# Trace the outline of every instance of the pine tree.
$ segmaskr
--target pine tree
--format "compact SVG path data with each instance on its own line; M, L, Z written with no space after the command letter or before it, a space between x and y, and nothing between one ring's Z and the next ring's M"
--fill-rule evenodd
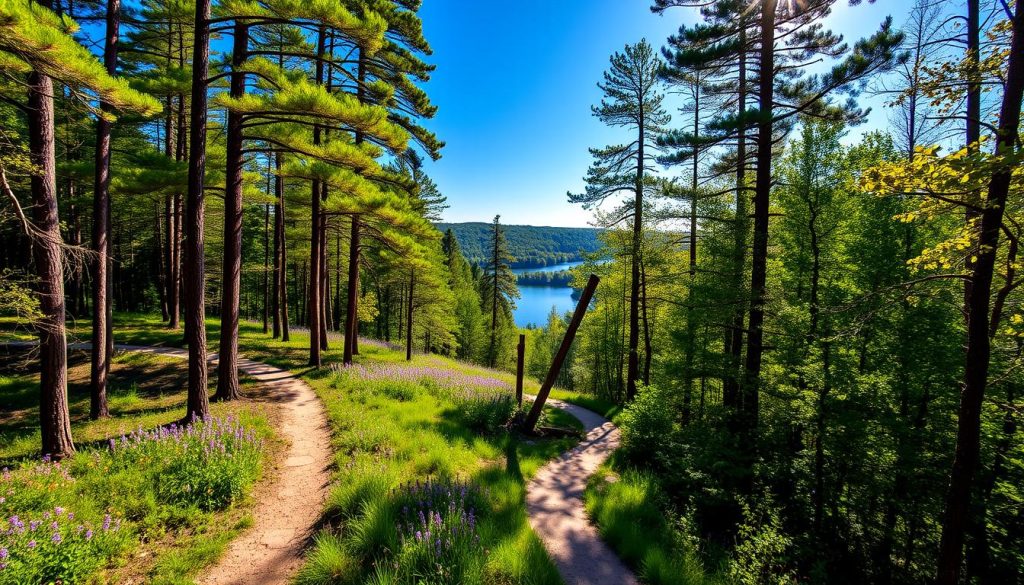
M129 88L125 81L112 77L87 49L78 44L67 31L75 31L75 25L69 18L56 16L47 4L13 0L0 5L0 67L7 73L23 78L28 88L27 101L18 106L26 115L30 162L34 167L30 187L33 209L30 230L38 275L41 319L39 324L41 373L41 406L42 452L58 459L74 452L67 401L67 371L64 280L64 254L57 207L54 125L54 79L80 91L93 92L112 110L136 111L145 114L155 113L159 106L154 100ZM6 188L13 204L19 205L11 189ZM100 111L101 116L111 117L110 111ZM10 101L18 99L11 95L4 95Z
M486 363L491 367L496 367L499 353L499 331L501 326L510 319L515 306L515 299L520 298L516 278L510 267L511 257L500 221L500 215L496 215L492 223L491 244L487 259L483 265L480 283L480 292L484 307L490 312L490 332Z
M455 332L456 347L454 353L457 358L469 361L481 359L485 327L485 318L481 309L480 297L473 279L471 267L463 255L452 229L447 229L441 241L442 248L449 276L449 287L455 296L455 313L457 324Z
M626 128L635 133L635 139L629 143L589 150L595 160L588 170L586 191L581 194L569 194L569 202L584 204L585 209L598 205L610 198L626 192L631 194L632 200L619 208L608 223L612 225L631 219L633 227L633 240L630 255L632 263L630 289L628 364L626 384L628 399L635 397L639 372L641 263L644 199L654 184L651 174L657 137L662 134L669 119L662 106L663 97L657 90L662 63L645 39L638 44L626 46L623 53L616 52L611 58L611 66L598 86L605 94L600 106L592 107L593 115L609 126Z

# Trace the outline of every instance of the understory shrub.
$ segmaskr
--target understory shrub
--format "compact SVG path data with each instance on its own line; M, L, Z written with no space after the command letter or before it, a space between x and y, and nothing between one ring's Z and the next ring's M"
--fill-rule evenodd
M637 397L623 410L619 418L619 426L621 430L621 448L625 456L630 460L637 463L655 463L656 455L670 452L675 438L675 423L673 419L673 409L668 406L671 399L670 395L656 386L647 386L639 389Z
M476 432L493 433L506 426L515 414L517 407L514 397L510 395L501 395L490 397L465 397L456 402L458 410L466 426Z
M173 424L148 431L140 429L118 439L110 439L106 457L112 470L144 467L155 482L157 496L160 501L189 507L194 506L204 511L224 509L242 497L259 476L262 447L262 441L230 415L223 419L212 417L201 420L194 420L183 426Z
M44 460L25 462L13 469L5 468L0 476L0 584L81 583L141 539L162 534L169 528L186 525L208 512L225 508L244 496L260 474L263 441L232 416L133 432L109 441L104 448L86 449L61 462Z
M705 571L695 547L695 541L680 522L672 523L670 515L665 514L666 498L651 472L628 470L611 482L601 471L594 475L589 483L585 498L587 512L597 525L602 536L626 563L635 568L643 581L652 585L702 585L715 582Z

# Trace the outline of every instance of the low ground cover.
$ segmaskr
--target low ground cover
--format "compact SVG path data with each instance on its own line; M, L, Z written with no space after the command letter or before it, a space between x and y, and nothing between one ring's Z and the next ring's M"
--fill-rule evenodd
M22 369L17 351L7 355L0 383L5 399L0 409L0 557L0 584L54 582L121 582L184 583L218 556L232 537L248 523L249 495L263 468L279 448L271 431L273 412L258 401L214 405L210 420L179 422L184 410L184 361L139 353L119 353L112 366L109 400L111 418L88 421L88 366L84 351L74 351L69 376L69 399L78 453L60 462L38 459L39 444L36 400L37 374ZM246 380L244 387L252 396L260 395L258 386Z
M363 342L354 367L329 366L316 370L307 367L308 335L295 331L290 342L270 341L257 324L242 323L239 348L243 356L292 371L312 386L325 404L334 435L336 471L322 529L297 580L301 583L561 583L560 577L528 523L524 503L526 481L546 462L578 441L579 422L559 409L547 409L543 424L574 431L558 438L523 436L506 426L520 408L514 401L514 376L434 356L419 355L405 363L404 354L382 343ZM119 314L115 320L118 343L181 346L180 335L163 330L155 317ZM464 499L431 500L424 508L414 496L424 486L466 494ZM323 359L328 365L341 363L340 340L333 339ZM88 323L79 323L71 334L87 341ZM537 384L527 381L526 393L536 392ZM208 326L211 339L216 339L212 322ZM185 559L180 563L187 567L196 565ZM184 556L182 548L171 551Z

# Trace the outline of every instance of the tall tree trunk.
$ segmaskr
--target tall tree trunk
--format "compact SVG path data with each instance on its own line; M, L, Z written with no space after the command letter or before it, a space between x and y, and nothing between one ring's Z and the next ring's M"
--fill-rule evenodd
M689 263L688 267L689 283L686 314L687 323L686 327L687 333L685 364L686 375L683 414L683 425L688 424L691 413L691 404L694 391L694 366L696 346L696 313L694 305L694 295L697 260L697 192L699 181L699 148L694 146L693 151L690 206L689 211ZM699 77L694 84L694 108L693 135L695 139L699 136L700 124L700 82ZM646 281L644 285L646 290Z
M243 212L242 200L243 182L243 115L230 109L227 116L226 175L224 214L224 243L222 279L221 318L218 370L218 386L213 400L232 400L241 397L241 393L238 375L238 337L239 333ZM230 94L232 98L241 98L245 92L245 75L241 70L247 56L249 30L247 24L240 20L235 22L233 34L232 66Z
M166 293L168 280L164 247L163 219L160 207L160 202L156 201L154 212L155 256L155 260L157 276L157 290L158 302L160 306L162 315L162 322L168 321L169 317Z
M273 253L271 299L272 331L272 338L277 339L281 336L280 298L281 294L280 285L282 266L280 261L281 247L279 223L280 210L279 177L274 176L275 192L273 238ZM277 159L276 153L273 159Z
M747 349L745 374L742 386L741 407L744 429L753 438L758 422L760 379L763 351L763 327L766 296L767 255L770 195L772 184L772 173L771 169L773 138L774 58L776 0L765 0L761 9L759 74L759 115L757 142L757 161L754 203L754 234L753 239ZM746 444L752 448L752 441Z
M335 269L335 280L334 301L333 314L336 331L344 333L343 328L343 321L341 313L342 301L342 292L341 281L342 275L341 252L342 248L341 241L341 236L342 230L339 226L336 230Z
M355 340L358 335L358 311L357 307L359 292L359 268L360 242L360 214L352 214L351 219L350 246L348 273L348 283L344 345L343 346L343 363L347 365L351 364L355 350Z
M57 200L54 125L53 85L51 77L33 71L28 77L28 122L30 157L36 171L31 178L31 191L33 203L33 220L39 235L33 243L34 257L39 278L39 306L42 317L38 324L40 343L40 421L43 453L57 459L71 455L75 450L71 433L67 394L67 367L62 242ZM49 8L49 2L45 1L39 3Z
M95 168L93 247L95 252L93 296L94 316L92 330L90 385L90 416L93 420L109 416L107 401L107 388L111 360L113 356L110 253L109 247L110 233L110 202L109 193L111 144L111 122L100 115L97 124L97 139L95 159ZM104 49L104 65L107 72L112 75L116 73L120 16L120 0L108 0L106 15L106 29ZM101 110L104 114L110 111L109 104L101 103Z
M991 340L988 335L989 327L992 284L1004 211L1010 188L1012 169L1006 164L996 170L989 182L985 209L981 212L978 245L975 252L976 258L969 274L972 286L966 306L967 322L966 359L958 418L957 440L943 520L937 571L937 584L942 585L955 585L959 583L965 531L970 507L971 485L978 466L980 444L981 410L988 378L991 354ZM1003 97L1000 111L996 150L998 155L1009 157L1014 154L1019 131L1021 103L1024 98L1024 5L1017 3L1012 24L1012 36Z
M414 292L415 288L415 271L411 271L410 275L409 290L409 295L407 307L408 312L406 325L407 329L406 340L406 360L411 362L412 354L413 326Z
M278 269L277 276L278 280L277 287L279 297L278 306L280 317L280 332L282 341L286 342L290 340L288 317L287 257L287 244L285 226L285 217L284 178L280 176L281 164L281 157L278 153L275 157L275 169L278 174L275 179L275 191L277 198L275 213L275 220L279 250Z
M320 280L318 284L320 288L319 296L321 305L320 310L319 338L321 346L321 351L327 351L329 348L327 334L329 323L329 274L327 268L328 247L327 234L327 218L325 214L321 214L320 235ZM327 185L322 183L322 201L327 201Z
M349 277L349 294L347 307L345 341L346 347L343 354L348 357L344 363L351 364L351 355L359 355L358 340L359 331L358 310L361 285L360 281L359 260L361 251L359 245L359 216L354 214L352 224ZM363 48L357 48L357 77L356 98L361 103L366 103L367 60ZM354 134L355 145L361 145L364 141L364 134L357 130Z
M652 341L651 328L648 311L647 280L646 268L645 264L641 261L641 297L640 295L644 348L644 360L642 378L644 385L650 385L650 372L653 352L652 349ZM686 400L690 399L687 395ZM688 410L689 405L685 406Z
M320 328L321 322L320 307L321 227L321 204L322 194L320 182L315 180L311 184L311 203L310 272L307 305L309 321L307 325L309 330L310 340L310 350L309 365L316 367L321 366L321 349ZM322 84L324 77L324 62L326 35L325 29L322 25L318 30L317 43L317 57L315 75L317 84ZM320 145L322 128L317 125L313 129L313 144Z
M210 0L198 0L196 4L192 72L188 189L185 214L186 238L183 287L185 307L186 337L189 353L189 374L186 418L209 416L207 353L205 323L205 235L205 185L207 114L207 84L209 57L209 22L211 10Z
M168 329L177 330L180 326L181 303L182 293L182 252L183 214L182 195L179 191L172 195L172 214L173 223L169 227L168 235L171 239L168 246L171 254L169 291L168 295L169 313ZM186 101L184 95L179 95L177 105L177 138L175 148L175 160L179 162L187 158L186 124L184 110ZM180 53L179 65L184 63L183 49Z
M740 293L746 261L747 210L746 175L746 126L740 128L737 138L737 154L734 239L732 261L732 275L733 291ZM722 401L724 406L735 410L739 401L739 379L742 356L745 310L737 297L733 313L732 323L726 334L727 375L723 381ZM747 93L746 76L746 50L739 53L737 110L740 115L745 114ZM740 47L746 46L745 23L740 21Z
M639 358L638 353L639 335L640 260L643 232L643 180L645 164L644 154L645 140L645 114L643 108L643 100L640 104L638 138L637 165L635 184L633 226L631 260L632 274L631 272L629 307L629 327L626 390L627 400L633 400L637 391L637 380L639 373Z
M269 241L270 233L270 204L265 205L264 240L264 261L262 291L262 318L263 324L262 331L265 335L269 332L270 310L270 258L270 245Z
M967 86L965 121L965 140L968 150L975 153L980 146L981 114L981 86L979 82L978 63L981 58L980 49L980 0L967 0L966 39L966 47L969 59L968 74L971 78ZM965 306L969 304L972 291L972 282L969 278L964 283L964 302ZM971 222L978 220L979 214L975 209L967 208L964 221ZM974 257L968 253L965 263L965 269L969 274L973 267ZM972 203L980 204L980 192L971 192Z

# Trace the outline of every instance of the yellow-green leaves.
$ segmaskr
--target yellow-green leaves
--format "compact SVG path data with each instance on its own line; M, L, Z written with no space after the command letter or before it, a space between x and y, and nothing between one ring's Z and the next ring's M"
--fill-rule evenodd
M323 86L306 79L304 75L291 74L266 59L256 58L245 63L244 70L256 76L260 80L257 85L258 93L249 93L237 99L223 94L216 98L217 104L249 116L259 116L304 123L319 123L361 133L395 151L405 150L409 137L408 132L389 120L388 112L384 107L360 103L355 96L342 93L331 93Z
M59 17L50 10L28 0L0 0L0 66L0 72L24 74L29 68L54 78L76 90L90 92L116 109L150 115L160 112L161 106L155 99L131 88L125 80L110 76L94 55L72 38L71 34L78 28L68 17Z
M387 29L387 21L377 13L368 11L360 17L353 14L336 0L225 0L218 3L214 17L237 18L251 21L268 20L285 20L310 22L323 25L345 36L371 56L384 46L384 34Z

